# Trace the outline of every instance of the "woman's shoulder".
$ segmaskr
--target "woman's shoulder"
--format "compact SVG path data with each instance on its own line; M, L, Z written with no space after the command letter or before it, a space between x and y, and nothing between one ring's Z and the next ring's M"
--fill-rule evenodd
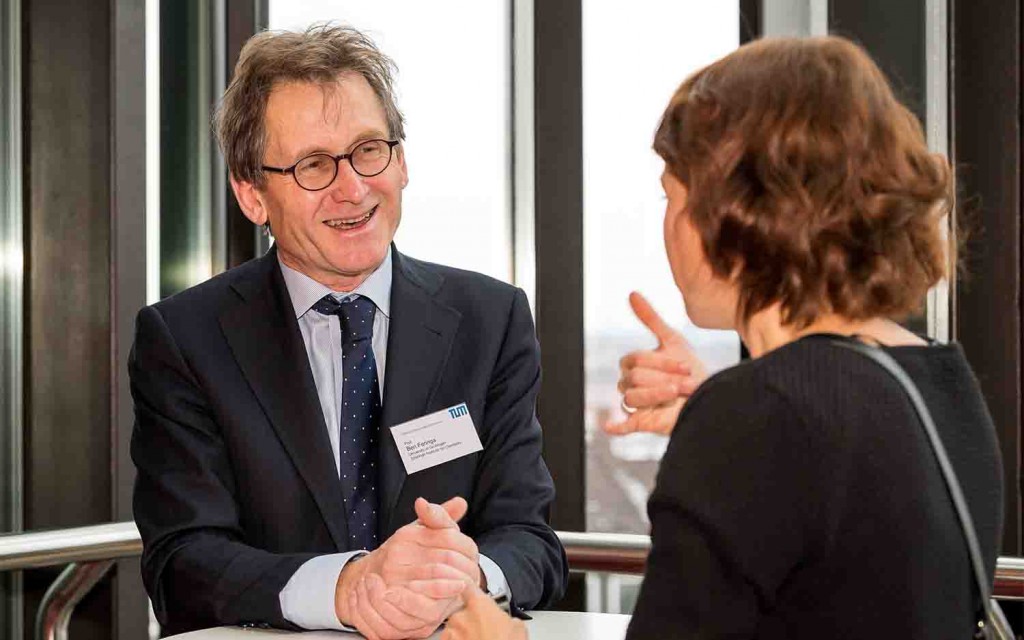
M756 359L746 360L711 377L707 382L727 385L745 382L766 385L777 389L797 385L816 386L847 375L849 366L865 365L868 370L884 378L889 376L883 369L852 349L844 348L842 343L848 342L852 339L828 334L815 334L793 341L771 351ZM927 344L890 347L882 347L899 362L926 368L930 367L969 371L969 366L961 348L957 343L942 344L930 340Z
M695 405L706 396L732 395L740 391L773 393L788 397L791 391L802 386L816 386L826 382L831 376L833 360L844 355L826 341L797 340L773 350L758 358L745 360L712 375L701 385L687 405Z
M774 352L760 358L745 360L717 372L704 381L687 401L679 418L679 426L685 427L708 422L718 424L727 422L733 425L744 424L749 426L771 420L780 413L792 413L796 411L787 383L781 374L794 365L789 356L781 357ZM791 370L784 375L792 375Z
M717 373L705 381L686 405L685 413L765 411L767 406L774 408L778 405L810 419L825 413L830 414L841 405L848 406L851 400L858 402L903 395L902 389L883 368L856 352L836 344L843 339L836 336L816 335L793 341L755 359L747 360ZM917 380L920 372L937 371L957 372L970 376L970 371L959 345L942 345L933 343L926 346L910 346L887 349Z

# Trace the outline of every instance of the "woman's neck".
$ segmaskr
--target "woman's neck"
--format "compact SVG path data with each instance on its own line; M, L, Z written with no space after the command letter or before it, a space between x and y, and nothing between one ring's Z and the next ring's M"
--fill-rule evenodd
M851 320L835 314L828 314L819 317L809 325L800 329L782 323L781 308L777 305L773 305L753 315L739 332L752 357L757 357L807 335L818 333L829 333L848 336L862 336L887 346L915 346L928 344L923 340L890 319L878 317L865 320Z

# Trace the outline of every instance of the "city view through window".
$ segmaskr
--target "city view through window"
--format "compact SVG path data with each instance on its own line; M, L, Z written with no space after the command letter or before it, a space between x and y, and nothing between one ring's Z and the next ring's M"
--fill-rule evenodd
M583 68L585 289L587 529L592 531L647 533L646 501L668 438L647 433L610 438L601 431L601 423L622 418L616 386L619 359L629 351L656 346L652 334L634 317L627 300L630 290L642 292L670 325L684 332L712 373L739 360L739 343L736 333L700 330L689 323L665 257L662 230L664 203L659 178L664 164L651 149L652 136L669 98L686 76L739 46L739 2L720 2L639 0L625 5L591 0L583 3Z

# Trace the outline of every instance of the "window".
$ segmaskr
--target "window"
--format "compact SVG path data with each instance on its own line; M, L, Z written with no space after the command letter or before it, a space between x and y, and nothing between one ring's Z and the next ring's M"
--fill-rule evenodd
M662 237L663 202L659 179L663 164L650 147L654 131L671 94L686 76L739 46L739 2L664 2L637 0L625 11L618 5L594 1L583 3L583 116L586 427L587 456L586 509L588 531L647 533L646 502L667 439L647 433L609 439L599 428L603 421L619 419L618 359L628 351L654 346L654 339L633 315L626 299L631 290L640 290L670 324L683 331L712 372L739 361L739 343L735 332L703 331L689 323L669 270Z

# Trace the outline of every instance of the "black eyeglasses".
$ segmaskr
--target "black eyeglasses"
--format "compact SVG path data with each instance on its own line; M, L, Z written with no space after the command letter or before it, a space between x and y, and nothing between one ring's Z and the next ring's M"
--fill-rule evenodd
M364 177L373 177L383 172L389 166L395 146L399 144L398 140L373 139L361 142L349 153L335 156L324 153L317 153L306 156L290 167L282 168L262 166L262 170L285 174L292 174L300 187L309 191L323 190L332 184L337 176L340 161L347 160L355 173Z

